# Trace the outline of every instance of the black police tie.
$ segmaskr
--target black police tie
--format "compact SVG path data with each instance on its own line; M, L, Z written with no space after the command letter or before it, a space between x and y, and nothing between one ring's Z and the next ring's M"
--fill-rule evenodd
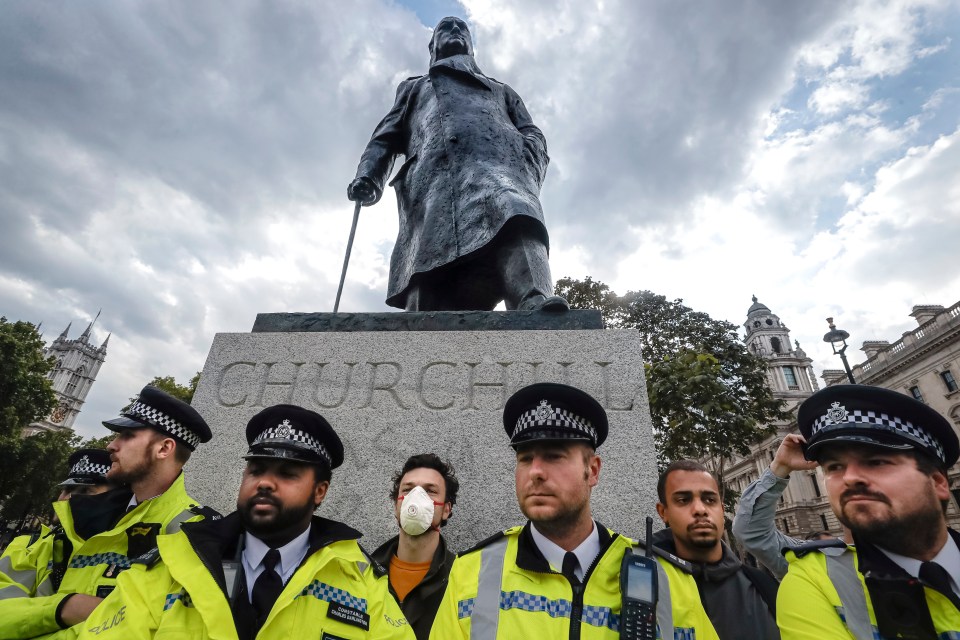
M561 572L566 576L572 585L579 585L580 581L576 576L576 569L579 563L576 555L571 551L567 551L564 556Z
M269 549L263 560L263 570L255 582L252 593L252 604L259 625L262 625L283 589L283 582L281 577L275 569L280 560L280 552L276 549Z
M954 606L960 606L960 599L952 589L949 573L943 566L935 562L929 561L922 563L919 572L920 579L943 595L950 599Z

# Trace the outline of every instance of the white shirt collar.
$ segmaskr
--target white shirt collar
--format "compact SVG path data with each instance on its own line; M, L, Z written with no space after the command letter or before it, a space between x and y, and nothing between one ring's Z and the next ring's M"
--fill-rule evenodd
M960 577L960 550L953 538L948 534L946 543L932 560L944 568L950 576L952 590L960 597L960 585L957 578ZM879 549L906 572L913 577L918 577L922 561L895 553L878 546Z
M592 521L593 529L587 537L573 552L577 557L579 565L574 574L582 581L586 570L590 568L600 551L600 541L596 523ZM530 530L537 547L554 570L560 572L562 568L563 561L566 551L562 548L547 538L536 529L535 525L531 521Z
M279 549L280 555L280 562L275 569L286 584L307 553L310 526L304 532ZM266 554L271 548L261 540L246 531L242 556L245 574L254 581L264 569L262 562ZM248 587L252 593L252 582Z

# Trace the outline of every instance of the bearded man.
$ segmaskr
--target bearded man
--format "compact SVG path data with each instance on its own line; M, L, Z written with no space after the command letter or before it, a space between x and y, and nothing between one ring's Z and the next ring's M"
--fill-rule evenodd
M249 421L245 434L249 445L235 512L219 520L185 525L178 535L160 537L157 551L121 579L116 591L92 615L79 637L99 640L160 637L277 638L374 638L392 640L414 640L414 635L388 590L386 574L363 551L357 542L361 534L347 525L313 515L329 491L333 469L343 464L344 446L330 424L318 413L293 405L276 405L262 410Z
M102 423L117 434L108 447L110 466L105 475L108 484L121 487L94 495L74 495L53 505L60 526L31 545L16 566L0 567L0 638L27 638L64 631L68 637L72 627L85 621L90 614L115 587L119 576L130 568L134 559L154 548L159 534L177 532L183 522L218 516L215 511L200 506L185 491L182 470L196 446L211 439L210 429L200 414L188 404L150 385L118 417Z
M903 394L876 387L846 384L827 387L808 398L798 409L798 427L806 441L805 456L821 465L830 504L836 516L852 533L853 545L827 542L800 544L787 553L789 568L778 596L778 621L784 639L815 638L947 638L960 630L960 534L947 527L945 516L950 493L947 469L960 458L960 442L951 424L929 406Z
M449 16L438 22L428 47L431 58L429 74L406 79L399 85L394 106L375 130L361 158L355 178L348 187L348 198L368 206L378 202L397 155L406 159L390 183L396 190L400 220L399 233L391 260L387 305L413 311L464 310L491 310L502 300L508 309L561 311L569 308L565 299L551 295L553 287L548 260L549 241L538 196L549 161L544 137L514 89L483 74L475 62L471 34L465 21Z

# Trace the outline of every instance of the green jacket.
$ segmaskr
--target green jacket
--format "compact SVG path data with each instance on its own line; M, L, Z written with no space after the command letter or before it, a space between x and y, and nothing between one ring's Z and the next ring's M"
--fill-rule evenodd
M223 562L237 559L237 546L244 533L238 513L221 520L187 525L180 534L159 537L156 563L151 557L121 576L116 590L96 609L81 627L80 637L101 640L145 640L151 638L237 640L241 638L296 640L300 638L414 640L414 635L393 597L389 594L386 574L367 557L356 541L360 534L346 525L314 516L307 555L286 585L258 633L253 619L242 571L237 576L235 589L229 587Z
M158 533L175 533L183 522L202 518L204 514L213 512L202 508L185 493L182 474L163 494L141 503L128 513L123 513L131 495L128 490L117 490L94 496L79 496L53 504L61 524L59 528L0 562L0 640L14 640L34 637L55 632L63 628L58 616L61 605L69 594L78 593L104 597L116 586L118 576L131 567L130 559L155 547Z
M937 638L960 638L960 611L947 596L913 579L874 547L864 544L817 549L808 544L787 552L789 570L779 589L777 603L777 620L783 640L818 640L822 638L858 640L880 638L875 606L867 587L864 572L890 580L913 584L920 590ZM954 539L960 541L960 535L951 530Z
M450 573L447 589L438 611L430 636L431 640L450 640L454 639L493 640L581 638L585 640L618 640L621 607L620 572L623 557L636 543L599 525L601 553L586 574L584 584L574 588L565 576L552 569L535 545L528 525L510 529L482 543L476 548L458 556ZM701 603L693 576L679 566L684 562L676 558L676 565L658 556L659 596L657 610L658 628L670 629L661 635L669 639L714 640L718 637Z

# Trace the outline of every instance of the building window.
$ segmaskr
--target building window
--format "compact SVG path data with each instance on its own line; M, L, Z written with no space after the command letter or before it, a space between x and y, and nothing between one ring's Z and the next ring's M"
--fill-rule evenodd
M781 353L782 346L779 337L771 337L771 343L772 351L775 353Z
M822 527L824 531L829 531L829 528L826 516L824 514L820 514L821 524L822 522Z
M912 386L909 390L913 398L921 402L925 402L921 391L918 386Z
M784 531L786 533L790 533L789 523L786 517L783 521Z
M810 477L811 481L816 497L821 497L821 492L818 484L816 475L811 475Z
M958 386L956 381L954 377L951 372L948 370L940 373L940 376L944 383L947 388L948 392L958 391Z
M788 387L792 389L798 389L799 387L795 371L793 366L784 366L783 369L784 376Z

